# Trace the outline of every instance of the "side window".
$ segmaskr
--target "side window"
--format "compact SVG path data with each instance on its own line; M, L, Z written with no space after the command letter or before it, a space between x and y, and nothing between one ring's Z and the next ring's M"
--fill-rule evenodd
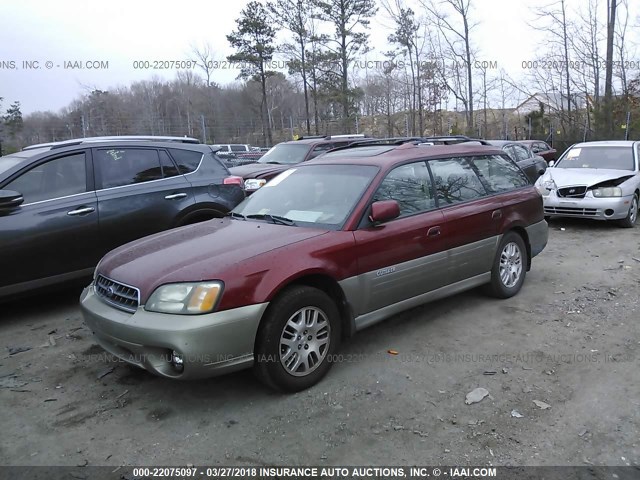
M159 151L160 158L160 162L162 169L162 173L164 178L175 176L179 175L179 171L168 154L163 150Z
M23 195L25 204L67 196L87 192L85 153L78 153L53 160L37 166L24 173L3 188L16 191Z
M389 200L395 200L399 202L401 216L404 216L435 209L436 205L431 178L425 162L418 162L400 166L390 172L380 185L373 198L374 201Z
M511 190L528 185L529 181L520 169L508 158L497 155L474 157L472 162L479 172L492 193L497 193Z
M311 154L309 158L310 159L314 158L331 149L334 148L334 144L330 143L326 143L324 144L318 145L314 147Z
M513 145L508 145L504 147L503 146L503 151L512 159L515 161L519 160L518 159L514 150L513 149Z
M153 149L133 148L119 148L115 149L99 149L96 153L96 162L100 169L102 182L102 188L110 188L161 179L162 177L162 171L157 150Z
M190 173L195 171L198 167L202 159L203 155L202 153L188 150L174 149L170 149L170 152L175 161L178 166L179 173L184 174Z
M246 152L247 150L245 146L243 145L231 145L230 147L232 152Z
M528 150L524 147L520 145L512 145L513 150L514 149L516 156L517 160L524 160L532 157L532 156Z
M541 144L537 143L533 143L531 146L531 151L536 154L544 150L541 148Z
M428 162L434 177L437 195L441 206L448 204L453 204L467 201L479 198L485 196L487 193L478 176L466 158L451 158L453 159L433 160Z

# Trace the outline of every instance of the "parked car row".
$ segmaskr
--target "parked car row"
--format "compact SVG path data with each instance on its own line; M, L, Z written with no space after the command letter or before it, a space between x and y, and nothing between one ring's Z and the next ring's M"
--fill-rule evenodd
M514 160L523 170L533 184L546 169L548 165L543 158L533 153L530 148L511 141L488 141L460 135L424 137L399 137L379 139L367 138L363 135L339 135L335 136L324 136L302 137L297 140L279 143L255 163L235 166L229 170L234 174L243 178L246 192L250 195L280 173L294 165L320 157L327 152L354 144L378 144L383 143L394 144L411 143L427 145L453 145L463 143L498 146Z
M0 277L0 297L93 273L92 281L81 295L81 310L99 345L119 359L170 379L190 379L206 377L251 367L265 384L284 391L298 391L317 383L329 370L340 343L358 331L416 305L479 286L497 298L510 298L520 290L533 259L546 247L548 232L546 217L557 215L621 220L625 227L636 224L640 191L640 142L593 142L574 145L539 178L539 158L520 156L520 145L458 136L373 139L357 136L312 137L274 146L259 165L264 180L250 197L244 195L252 181L231 173L216 154L216 147L176 140L157 142L147 138L120 140L88 139L29 148L0 160L0 256L8 274Z

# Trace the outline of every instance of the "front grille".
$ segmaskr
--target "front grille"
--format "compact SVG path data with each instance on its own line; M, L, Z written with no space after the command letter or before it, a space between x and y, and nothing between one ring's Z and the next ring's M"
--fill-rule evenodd
M130 312L135 312L139 304L139 290L134 287L114 281L102 275L98 275L95 282L95 290L98 296L105 302L117 308Z
M597 216L597 209L591 208L560 207L544 207L544 214L570 215L583 216Z
M584 198L587 190L587 186L571 186L569 187L565 187L557 189L557 193L559 197L572 198Z

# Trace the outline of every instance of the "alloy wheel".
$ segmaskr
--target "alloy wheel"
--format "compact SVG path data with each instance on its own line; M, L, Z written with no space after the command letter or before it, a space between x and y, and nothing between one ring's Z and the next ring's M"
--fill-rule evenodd
M326 314L317 307L308 306L297 310L288 320L283 329L279 344L279 355L281 364L289 374L298 377L308 375L321 365L329 350L331 328Z
M514 287L518 282L521 276L523 267L521 250L515 242L509 242L504 247L501 253L499 271L501 281L505 287L510 288Z

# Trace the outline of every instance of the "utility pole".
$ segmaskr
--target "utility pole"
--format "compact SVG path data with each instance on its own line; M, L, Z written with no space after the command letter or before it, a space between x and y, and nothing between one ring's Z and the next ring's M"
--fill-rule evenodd
M202 131L203 139L203 143L207 143L206 138L207 140L206 129L205 119L204 115L201 115Z
M82 135L84 139L86 136L86 129L85 118L84 113L81 117L82 131Z
M625 140L628 140L629 134L630 113L630 111L628 111L626 116L625 133Z

